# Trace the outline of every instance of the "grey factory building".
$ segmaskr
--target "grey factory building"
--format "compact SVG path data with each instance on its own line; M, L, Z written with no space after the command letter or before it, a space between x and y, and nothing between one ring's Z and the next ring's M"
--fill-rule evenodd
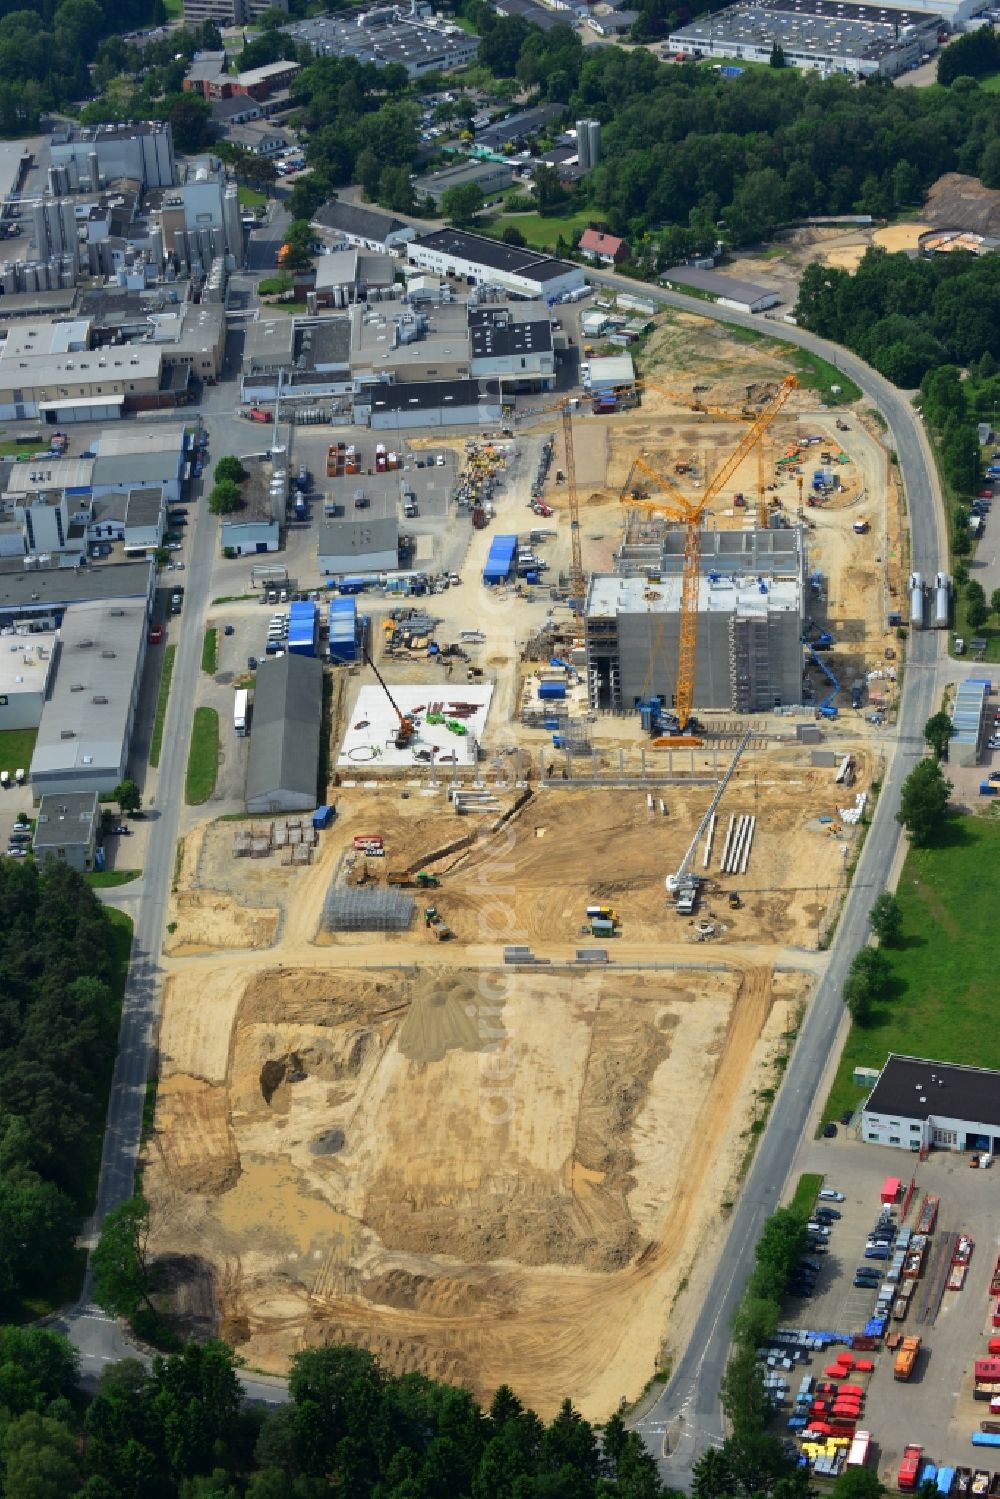
M299 21L283 28L293 40L309 46L316 56L350 57L375 66L401 65L411 80L427 72L446 71L472 63L478 51L479 38L435 16L426 16L400 5L376 7L348 18L321 16Z
M698 645L694 708L758 712L802 701L802 646L805 561L800 530L703 533L698 618ZM589 691L593 709L630 712L643 695L660 695L668 707L674 704L679 644L683 531L667 530L658 546L624 545L618 559L619 573L592 577L584 609Z
M671 34L667 43L671 51L695 56L768 63L775 43L782 47L787 65L821 71L825 76L837 72L858 76L893 77L937 48L937 35L945 24L941 12L949 9L939 5L933 13L921 8L904 9L900 6L842 3L837 0L743 0L723 10L701 16ZM956 0L957 6L978 4L978 0Z
M248 813L270 814L312 810L317 804L323 683L323 668L318 658L289 654L261 662L256 675L245 802Z
M146 644L147 609L144 600L114 598L75 604L67 610L60 631L55 669L43 710L30 770L31 787L35 795L91 791L99 793L111 791L124 777L137 706Z

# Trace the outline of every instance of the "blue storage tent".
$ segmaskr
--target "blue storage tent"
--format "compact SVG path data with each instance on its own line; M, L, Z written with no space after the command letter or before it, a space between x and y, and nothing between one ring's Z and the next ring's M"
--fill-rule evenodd
M293 601L290 607L288 635L288 649L291 654L310 656L315 656L318 637L318 607L311 601Z
M517 535L497 535L492 541L489 554L483 572L483 582L488 585L496 585L508 581L516 570L517 546Z
M329 657L333 661L343 663L352 663L357 658L357 607L354 597L341 597L331 600L328 611Z

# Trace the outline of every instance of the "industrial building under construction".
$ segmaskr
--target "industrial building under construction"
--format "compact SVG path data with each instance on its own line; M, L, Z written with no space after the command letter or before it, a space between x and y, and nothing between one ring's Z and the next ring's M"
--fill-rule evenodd
M802 529L702 532L694 700L701 708L759 712L802 701L802 645L805 560ZM585 606L586 650L591 707L602 710L630 711L644 698L659 696L668 708L675 700L679 647L684 531L671 527L655 540L626 540L617 559L618 573L592 576Z

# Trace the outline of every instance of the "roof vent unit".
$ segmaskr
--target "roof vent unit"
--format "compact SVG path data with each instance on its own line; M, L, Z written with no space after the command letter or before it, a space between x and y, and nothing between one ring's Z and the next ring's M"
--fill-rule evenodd
M63 729L60 733L60 738L63 740L68 740L75 737L75 730L71 729Z
M94 695L92 698L92 703L98 705L106 705L109 701L106 695Z
M116 656L116 652L112 650L103 650L101 653L103 659L114 659Z

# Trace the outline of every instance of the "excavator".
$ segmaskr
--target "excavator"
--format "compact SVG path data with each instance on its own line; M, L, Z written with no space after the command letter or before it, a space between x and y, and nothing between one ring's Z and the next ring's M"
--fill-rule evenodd
M363 648L364 659L371 668L378 682L397 716L398 724L394 740L395 748L404 749L410 746L416 734L417 726L414 720L408 716L403 714L393 697L386 683L367 650Z

